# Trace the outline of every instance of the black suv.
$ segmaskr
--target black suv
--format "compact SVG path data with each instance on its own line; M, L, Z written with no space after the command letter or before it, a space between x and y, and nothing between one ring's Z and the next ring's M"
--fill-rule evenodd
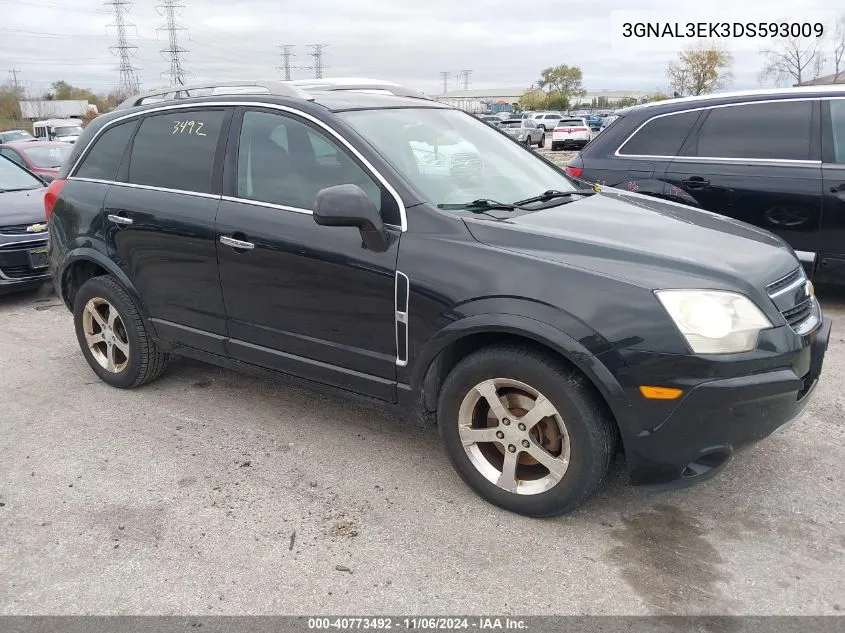
M725 93L657 102L614 112L619 117L567 165L567 172L579 178L698 207L762 227L783 237L796 251L814 281L845 284L845 86L814 86L802 88Z
M179 94L140 97L89 124L45 198L50 235L50 263L57 291L72 311L81 350L94 372L110 385L130 389L160 376L171 353L285 378L436 421L448 454L461 477L488 501L533 517L563 513L587 499L601 483L618 446L624 449L630 480L636 484L683 485L716 473L739 447L766 436L802 411L819 377L830 330L792 248L775 235L678 204L629 193L582 188L559 168L470 115L391 84L317 81L181 89Z

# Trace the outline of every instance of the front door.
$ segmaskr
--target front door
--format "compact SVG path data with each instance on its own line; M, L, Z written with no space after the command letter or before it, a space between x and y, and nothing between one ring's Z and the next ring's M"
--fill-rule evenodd
M218 146L227 132L233 110L224 108L205 108L200 110L175 109L165 114L153 114L143 119L131 146L128 164L116 183L109 188L104 205L105 224L112 257L119 263L144 300L158 335L166 340L223 355L226 329L222 292L218 275L214 223L220 197L222 152L218 153Z
M691 197L704 209L762 227L782 237L797 251L814 253L818 250L822 208L821 181L819 104L812 100L793 100L740 104L708 109L676 158L671 162L664 175L670 195Z
M837 98L823 101L823 177L824 207L818 267L817 272L821 281L828 281L845 285L845 98Z
M396 359L396 320L394 281L400 231L389 228L392 243L386 252L374 252L363 247L359 230L349 227L321 227L314 222L311 211L318 191L329 186L352 183L361 186L384 211L392 200L367 170L319 125L293 115L258 109L239 113L229 141L226 162L228 195L224 197L217 215L218 253L221 280L228 319L229 353L237 359L387 401L395 401Z

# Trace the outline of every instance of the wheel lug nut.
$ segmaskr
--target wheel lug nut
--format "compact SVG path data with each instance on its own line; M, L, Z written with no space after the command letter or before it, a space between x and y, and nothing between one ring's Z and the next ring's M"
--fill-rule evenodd
M528 440L522 440L522 443L523 447L528 448L530 447L530 444Z
M496 434L496 437L500 439L503 439L504 435L504 433L500 431L499 430Z
M513 445L509 445L508 448L509 452L513 453L516 451L516 447Z
M526 429L526 428L525 424L521 423L518 426L519 430L521 431L525 431Z
M505 417L502 421L502 423L506 426L510 424L510 419L506 418Z

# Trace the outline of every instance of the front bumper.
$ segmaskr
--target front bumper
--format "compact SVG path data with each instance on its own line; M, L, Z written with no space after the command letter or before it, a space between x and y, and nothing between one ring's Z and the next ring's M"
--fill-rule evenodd
M36 236L18 235L0 237L0 294L4 294L38 287L51 277L47 268L32 268L29 251L36 249L46 249L47 245L46 233Z
M817 329L805 337L789 352L778 354L768 352L752 353L735 365L741 374L728 377L718 377L731 370L727 361L719 367L699 357L680 357L673 355L630 352L621 354L629 368L623 378L624 386L637 411L638 428L622 429L629 477L632 484L659 487L683 487L712 476L724 467L735 452L767 437L800 414L806 406L818 382L831 331L831 319L824 319ZM679 401L647 401L637 391L642 384L683 388L685 393ZM788 333L782 332L778 335L785 339Z

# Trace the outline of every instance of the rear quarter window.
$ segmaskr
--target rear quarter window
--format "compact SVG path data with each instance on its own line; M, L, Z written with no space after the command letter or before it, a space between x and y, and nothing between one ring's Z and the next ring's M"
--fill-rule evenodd
M108 128L95 140L93 145L85 155L80 166L73 175L77 177L113 181L116 177L117 171L129 140L137 124L137 119L128 122L115 125ZM73 155L69 159L73 161Z
M699 117L699 111L660 115L652 118L636 131L632 137L626 141L617 152L622 155L667 156L673 157L677 155L686 139Z

